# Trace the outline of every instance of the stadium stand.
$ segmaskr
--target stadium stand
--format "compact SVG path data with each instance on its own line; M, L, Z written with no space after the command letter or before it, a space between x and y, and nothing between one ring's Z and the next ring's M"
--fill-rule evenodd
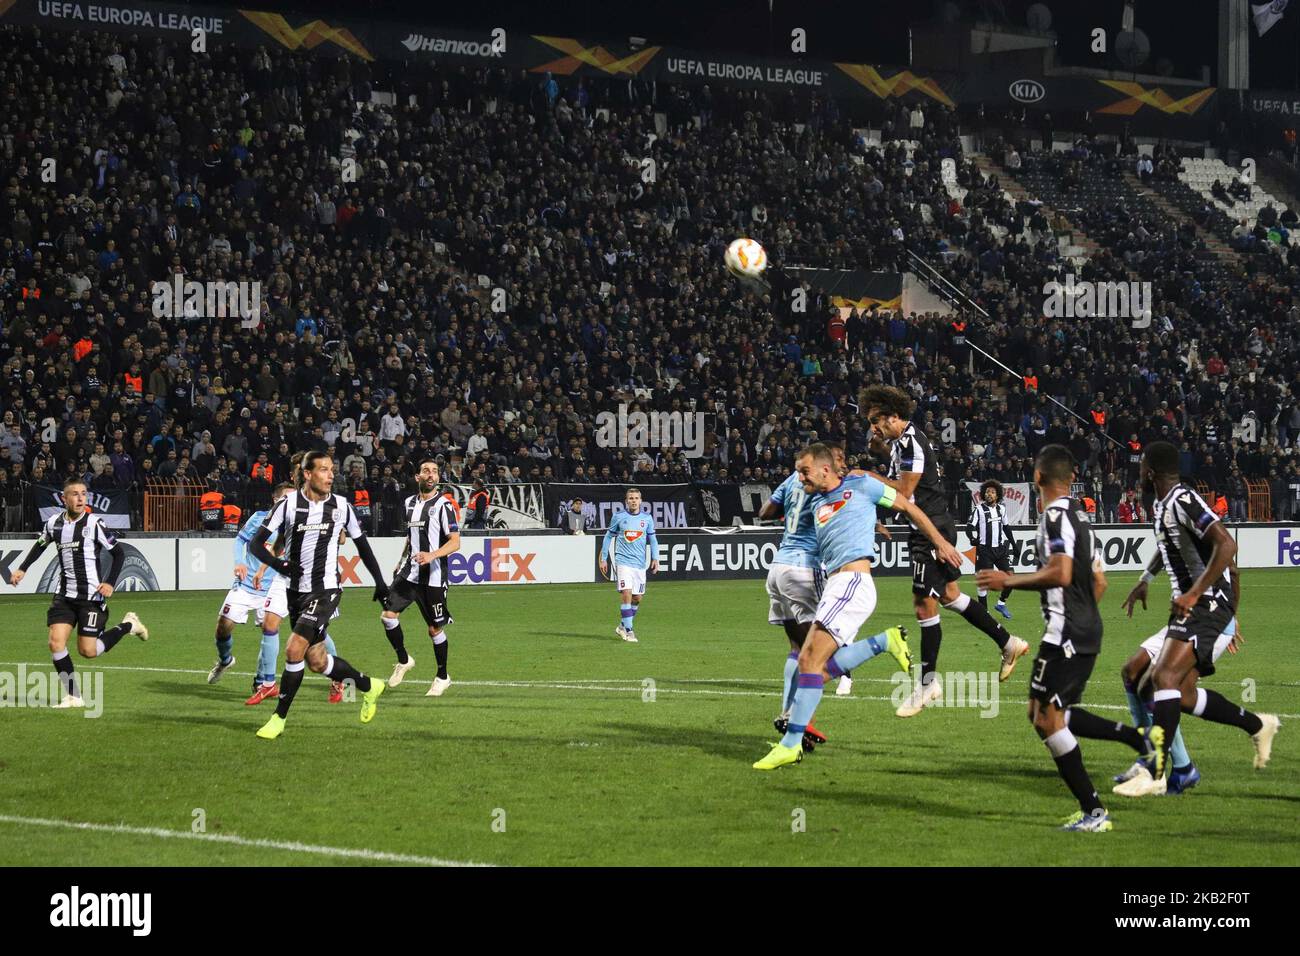
M0 238L0 491L6 530L32 530L31 485L84 474L95 488L193 497L214 489L247 511L265 501L294 449L333 448L342 492L366 491L383 513L402 497L421 457L440 457L453 481L779 482L810 438L842 440L855 457L868 452L857 394L875 380L910 388L931 431L952 417L958 431L942 465L952 495L965 477L1027 481L1033 453L1049 440L1069 443L1111 515L1135 480L1124 441L1169 437L1183 446L1186 470L1244 513L1254 480L1275 518L1300 513L1295 250L1216 254L1194 224L1222 233L1241 205L1202 215L1212 201L1177 178L1170 153L1147 184L1131 177L1137 150L1083 138L1066 153L1019 149L1009 169L1007 142L965 156L960 137L979 124L939 105L854 104L852 116L832 99L780 97L725 87L671 87L309 57L277 48L177 58L162 41L78 33L43 35L0 26L0 87L42 90L13 102L0 133L5 231ZM828 335L829 298L813 289L807 312L795 313L783 296L744 292L724 273L721 250L741 233L760 238L777 264L901 270L908 248L933 261L990 315L962 333L949 315L852 310L843 342ZM1157 309L1150 330L1042 317L1043 286L1076 268L1081 279L1153 282ZM618 404L710 413L704 457L598 447L593 416ZM150 288L175 273L197 280L263 282L256 328L229 319L155 318ZM1015 377L971 354L964 334L1024 374ZM654 158L658 181L644 184L637 160ZM364 171L353 183L340 174L349 160ZM41 177L46 157L57 159L54 181ZM493 311L495 289L504 290L508 309Z

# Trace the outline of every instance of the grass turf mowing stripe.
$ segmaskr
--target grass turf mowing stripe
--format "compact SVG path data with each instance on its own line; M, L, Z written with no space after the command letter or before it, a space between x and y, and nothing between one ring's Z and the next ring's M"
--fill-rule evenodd
M290 841L281 841L257 838L247 838L232 834L211 834L152 827L32 818L0 814L0 822L22 826L48 827L168 839L185 839L263 849L269 849L371 861L437 867L482 867L494 864L447 860L440 858L380 851L322 846Z
M610 678L595 682L586 680L557 682L535 681L455 681L452 686L552 690L565 690L641 694L643 690L642 679L622 678ZM656 693L699 695L723 697L773 697L771 691L758 691L682 688L661 686L667 684L741 682L756 683L765 679L742 678L733 680L717 678L704 680L657 678ZM99 670L108 670L189 674L207 674L206 670L198 669L105 665L86 669L87 674ZM895 703L893 696L853 695L846 697L828 696L836 701L862 701ZM1087 710L1129 711L1126 705L1087 702ZM42 661L0 661L0 666L14 666L20 664L31 666L42 666ZM881 683L895 683L887 678L854 678L856 684L860 680ZM1290 720L1300 719L1300 714L1278 713L1278 718ZM253 672L226 671L229 675L251 677ZM1019 684L1019 680L999 685L1012 688ZM321 675L309 674L308 677L327 679Z

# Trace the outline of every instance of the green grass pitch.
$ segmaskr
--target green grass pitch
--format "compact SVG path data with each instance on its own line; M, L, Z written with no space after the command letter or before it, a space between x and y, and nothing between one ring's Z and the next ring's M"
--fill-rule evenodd
M435 659L416 613L404 616L407 644L419 663L404 685L383 695L373 724L360 724L357 703L327 705L325 680L309 676L278 742L254 738L272 706L244 707L260 637L251 624L236 631L236 666L219 685L206 684L220 593L119 594L111 602L114 618L135 609L153 632L147 645L128 637L100 663L77 658L77 670L103 672L103 716L25 707L0 708L0 863L31 865L334 865L445 861L495 864L1062 865L1293 865L1300 849L1300 721L1300 675L1293 571L1247 571L1243 577L1245 649L1206 683L1235 701L1254 690L1253 709L1284 715L1271 766L1253 771L1251 742L1241 731L1185 717L1187 744L1205 779L1187 796L1128 801L1110 794L1110 776L1131 763L1131 752L1116 743L1084 741L1085 760L1116 821L1110 834L1065 834L1054 829L1076 807L1024 715L1030 657L1001 690L996 718L969 707L936 709L906 721L892 716L889 658L864 664L848 700L827 693L817 719L831 741L799 765L768 774L750 769L771 742L786 641L767 621L761 581L651 583L632 646L616 639L617 599L610 585L453 588L450 691L440 699L425 698ZM1106 598L1104 651L1083 702L1105 716L1129 720L1117 671L1139 641L1162 625L1168 584L1155 583L1151 610L1126 621L1119 606L1135 575L1115 574ZM44 640L47 597L3 597L0 672L51 669ZM367 591L350 590L333 630L343 657L385 679L394 659ZM996 670L994 645L954 615L946 614L941 672ZM906 578L882 578L870 630L913 621ZM1040 628L1036 594L1014 594L1012 630L1037 645Z

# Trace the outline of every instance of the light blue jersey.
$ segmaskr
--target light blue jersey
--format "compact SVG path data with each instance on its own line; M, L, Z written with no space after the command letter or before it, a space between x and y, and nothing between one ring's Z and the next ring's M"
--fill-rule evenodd
M262 510L253 513L238 533L234 545L234 557L236 565L243 564L247 566L248 572L243 582L237 582L234 586L244 591L265 597L277 574L271 567L267 567L263 575L260 589L253 587L254 577L263 564L250 552L249 545L269 515L270 511ZM275 535L267 543L268 549L272 545Z
M817 555L818 545L817 535L813 521L812 496L808 495L798 474L791 475L777 487L770 500L783 511L784 532L774 562L793 566L817 568L819 564Z
M613 541L613 564L620 567L641 570L648 569L650 561L656 556L658 547L653 518L644 507L635 514L625 511L614 514L602 543L601 558L608 559Z
M875 532L877 503L889 507L894 501L894 490L870 475L845 477L834 489L812 496L810 504L821 563L828 573L833 572L847 564L860 559L876 559Z

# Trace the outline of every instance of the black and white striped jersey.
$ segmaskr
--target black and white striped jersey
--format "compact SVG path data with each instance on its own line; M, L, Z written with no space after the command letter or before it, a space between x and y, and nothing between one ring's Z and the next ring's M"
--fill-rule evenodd
M291 566L286 585L290 591L306 593L339 588L338 561L341 533L345 532L353 540L365 537L354 508L342 495L332 494L321 501L311 501L300 491L292 491L285 495L274 507L262 528L286 542L284 556Z
M1213 554L1213 545L1204 537L1212 524L1219 520L1203 499L1193 490L1179 482L1154 506L1154 524L1157 544L1170 579L1173 596L1177 597L1190 590L1205 570ZM1230 572L1225 568L1222 577L1205 593L1209 598L1233 606Z
M921 475L910 499L931 519L948 516L947 500L943 492L938 460L928 439L913 423L909 423L899 438L891 441L890 480L897 480L904 474L913 473Z
M997 550L1003 550L1009 542L1006 527L1006 510L1004 505L1000 503L991 505L980 501L975 506L970 522L972 538L978 546Z
M103 580L100 574L100 555L117 547L117 540L98 516L87 511L75 520L70 520L66 511L60 511L45 522L38 544L42 548L54 543L58 551L59 578L56 592L69 600L104 600L97 590Z
M1041 604L1045 627L1043 643L1057 645L1081 654L1096 654L1100 651L1102 623L1093 588L1094 564L1100 564L1100 555L1092 527L1080 502L1063 495L1048 505L1040 518L1037 534L1037 551L1039 567L1047 567L1053 554L1063 554L1072 559L1071 581L1063 587L1049 588L1041 592Z
M444 545L451 534L459 531L455 506L446 495L436 493L431 497L423 500L418 494L408 497L403 504L407 534L406 555L395 576L399 580L403 580L426 587L445 587L448 583L448 556L421 566L412 560L415 553L435 551Z

